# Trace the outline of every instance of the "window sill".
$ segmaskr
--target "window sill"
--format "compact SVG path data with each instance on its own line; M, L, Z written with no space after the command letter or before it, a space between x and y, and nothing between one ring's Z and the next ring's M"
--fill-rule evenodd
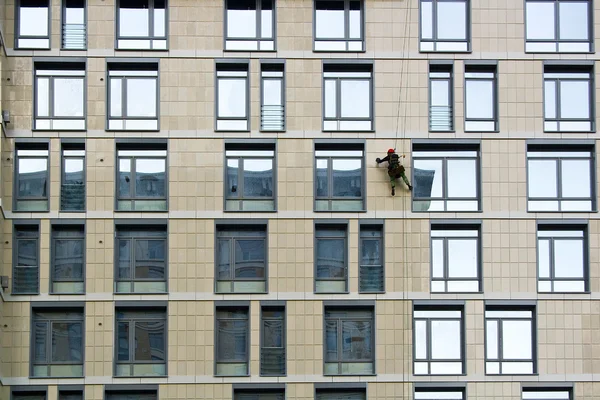
M214 294L217 295L261 295L268 294L268 291L262 292L216 292L215 290Z
M120 129L122 130L114 129L105 129L105 132L160 132L160 129L147 130L141 129Z
M51 211L47 209L45 210L10 210L14 213L48 213Z
M135 379L150 378L152 379L157 378L168 378L168 375L132 375L124 376L114 375L113 373L113 378L116 379L124 379L137 378Z
M119 213L167 213L170 211L168 210L116 210L115 208L114 212Z
M169 48L168 47L164 49L159 49L139 48L129 48L123 49L115 47L114 50L117 51L125 52L129 51L134 52L140 51L147 52L168 52ZM156 39L140 38L140 40L158 40ZM157 39L160 40L164 40L162 39Z
M331 295L346 294L350 294L350 291L336 292L318 292L314 291L313 293L316 295Z
M456 130L454 129L450 130L428 130L428 133L456 133Z
M359 294L363 294L367 295L372 294L384 294L387 292L385 291L363 291L365 292L358 291Z
M88 50L87 46L84 48L77 49L73 48L65 48L61 47L60 50L61 51L65 51L69 52L74 51L86 51Z
M252 131L250 130L223 130L215 129L215 132L220 133L234 132L237 133L249 133Z
M225 53L276 53L278 49L270 50L258 50L238 49L223 49L224 54Z
M214 375L214 377L218 378L222 378L239 377L249 377L252 375L248 374L244 374L242 375Z
M86 376L85 375L75 376L34 376L30 375L29 378L30 379L36 380L37 379L82 379Z
M513 376L539 376L539 373L536 372L531 374L488 374L487 372L484 374L487 378L487 376L492 377L496 377Z
M377 376L377 373L363 374L325 374L324 372L323 376L340 377L351 377L370 376Z
M366 213L367 211L366 209L356 210L318 210L314 209L313 212L318 213Z
M32 129L32 132L87 132L87 128L83 128L85 129Z
M56 292L52 292L51 290L48 294L52 296L81 296L86 295L86 292L80 293L74 293Z
M322 132L325 133L375 133L376 131L375 129L363 130L328 130L322 129Z
M525 212L529 213L533 213L554 214L575 214L594 213L598 213L598 212L597 208L596 210L586 211L560 211L540 210L528 210Z
M449 50L445 51L439 50L419 50L419 53L426 54L470 54L474 52L471 50Z
M228 213L242 213L246 214L251 213L277 213L277 212L276 208L275 210L230 210L224 209L223 212Z
M113 295L122 295L127 296L134 295L138 296L149 295L154 296L161 295L165 295L165 296L169 295L169 294L168 290L167 292L113 292Z
M460 376L466 376L468 375L464 372L460 374L413 374L415 373L411 374L416 377L441 377Z
M351 53L365 53L368 51L366 50L317 50L313 48L312 52L313 51L315 53Z
M51 47L47 47L33 48L20 48L15 46L14 49L14 50L19 51L27 51L44 50L51 50Z

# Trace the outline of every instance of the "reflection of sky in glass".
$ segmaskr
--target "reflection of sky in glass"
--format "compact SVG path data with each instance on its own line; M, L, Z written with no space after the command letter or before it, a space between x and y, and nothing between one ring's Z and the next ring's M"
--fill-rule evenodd
M47 170L47 158L20 158L18 166L20 174L29 173L33 173L45 171Z
M54 78L54 115L58 117L63 116L72 116L83 117L84 113L84 90L83 79Z
M502 322L503 333L502 344L502 354L504 359L514 359L521 360L531 359L532 355L532 336L531 321L505 321Z
M427 339L426 321L415 321L415 338L416 342L415 349L415 358L420 359L425 359L427 354L426 351L427 346L427 342L426 337Z
M476 197L477 192L476 171L476 160L448 160L447 163L448 185L448 198L471 198Z
M583 240L554 240L554 247L555 275L559 278L583 278Z
M422 38L427 39L433 39L432 18L432 2L421 2L421 34Z
M256 38L257 32L256 24L257 20L256 10L227 10L227 38Z
M337 92L336 91L336 80L325 80L325 117L330 118L334 118L337 116L336 105Z
M244 196L255 197L265 196L269 197L273 195L273 161L270 159L246 159L244 162Z
M539 278L550 278L550 240L538 240L538 262Z
M328 162L325 160L319 159L321 160L317 160L317 170L316 175L317 183L316 181L317 187L317 197L326 197L328 194L328 183L327 168Z
M461 337L459 321L439 321L433 320L431 323L431 343L432 359L460 359Z
M443 265L443 240L432 240L432 261L433 277L440 278L444 278Z
M560 102L561 118L578 118L585 119L589 118L589 82L579 81L562 81L560 84Z
M149 9L137 8L135 9L119 8L119 35L126 37L149 37Z
M48 7L26 7L27 2L22 2L19 12L20 17L19 22L19 30L20 36L48 36Z
M556 118L556 81L544 81L544 108L545 118Z
M586 160L562 160L561 163L562 191L562 197L581 197L586 198L591 197L590 161Z
M470 239L452 239L448 241L448 253L449 273L449 277L456 278L461 278L466 277L473 278L477 276L477 241Z
M156 90L156 79L153 78L149 79L127 79L127 116L132 117L156 117L156 99L157 95Z
M239 117L246 117L246 79L219 79L218 86L218 118Z
M68 173L73 173L82 172L83 170L83 159L67 159L65 162L65 173L70 174Z
M66 23L71 24L84 24L84 9L82 8L66 8L65 12L66 22Z
M263 79L263 105L282 105L282 80L276 79Z
M552 160L530 160L528 166L529 196L535 198L552 198L557 196L557 183L555 178L557 173L556 168L557 168L556 161Z
M118 78L110 78L110 115L115 117L122 116L122 80Z
M341 6L342 10L328 10L316 9L316 38L335 39L342 39L345 37L344 30L344 13L343 9L344 3L342 2L338 2ZM319 7L318 2L317 3L317 7Z
M555 21L554 12L554 2L526 2L526 10L527 20L525 25L526 27L526 35L527 39L555 39L554 30L555 26L554 21Z
M357 197L361 197L361 176L362 178L361 160L339 160L333 159L333 196L336 197L340 196Z
M449 106L449 80L431 80L431 106Z
M38 78L37 81L37 116L49 116L49 79L45 78Z
M341 117L369 118L370 113L370 81L348 80L341 80Z
M493 118L493 85L492 81L472 80L466 80L466 118Z
M487 358L493 360L498 358L498 321L486 321L486 342Z
M466 2L437 2L437 39L466 39Z
M567 2L563 1L559 3L560 22L559 23L559 35L561 40L587 40L589 31L588 26L588 2Z

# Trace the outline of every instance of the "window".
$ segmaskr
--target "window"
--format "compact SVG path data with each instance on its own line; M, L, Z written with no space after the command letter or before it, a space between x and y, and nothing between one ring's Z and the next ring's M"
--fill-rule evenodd
M359 289L359 293L380 293L384 292L384 281L385 277L384 270L384 255L383 228L383 224L360 224L360 242Z
M527 148L528 192L528 212L589 212L596 210L595 179L595 151L594 146L568 145L537 145L529 144Z
M335 143L315 143L315 211L365 211L364 172L364 143L351 144Z
M286 335L285 306L262 306L261 311L260 371L260 376L286 376Z
M83 390L78 390L64 389L66 390L59 389L58 394L58 400L84 400L84 394Z
M84 316L83 307L73 308L50 309L38 308L32 309L32 358L31 373L33 377L83 377L84 351L83 341L84 329Z
M105 396L105 400L158 400L158 389L137 389L136 387L137 385L130 385L132 389L122 390L106 390ZM151 386L153 385L138 385L140 386Z
M86 23L87 17L86 0L63 0L62 17L62 48L65 50L85 50L87 47L87 28Z
M115 285L115 292L120 293L167 293L167 226L137 226L127 225L117 226L116 232L117 266Z
M371 375L375 373L375 363L374 315L373 308L325 307L325 316L324 375Z
M477 224L436 224L431 226L431 292L481 292L481 251L481 226Z
M572 389L563 387L551 387L523 387L522 394L522 400L572 400Z
M315 262L316 266L315 279L315 293L344 293L348 291L348 263L347 224L338 225L334 224L319 224L315 226Z
M315 0L314 3L314 51L330 51L334 52L341 51L360 52L365 51L364 38L364 4L362 0Z
M226 29L225 50L262 51L275 51L275 29L276 23L274 10L275 0L226 0L225 4L226 8L226 18L225 23Z
M414 400L436 400L440 399L457 400L465 400L465 389L463 388L451 387L425 386L421 387L417 386L416 385L414 395Z
M135 307L130 308L120 307L116 309L116 355L115 376L165 376L167 359L167 322L166 307L149 308Z
M318 400L366 400L366 389L353 389L349 388L347 389L317 389L315 399ZM345 386L353 386L347 382L343 382Z
M236 389L234 385L234 393L233 400L285 400L285 389L259 389L255 390L249 389L242 389L244 390Z
M429 69L429 100L430 104L429 117L429 131L444 131L449 132L454 131L453 98L453 66L449 64L430 64Z
M40 245L39 240L39 224L33 224L31 225L14 225L14 237L12 289L12 295L31 294L39 294L39 269L40 265L39 250Z
M470 51L470 0L420 0L420 51L425 52L466 52Z
M85 263L85 227L82 225L55 225L52 227L51 246L51 283L50 292L54 294L81 294L85 293L85 283L84 279Z
M286 130L285 103L285 88L284 71L285 65L282 63L269 63L263 62L261 66L261 131L267 131L282 132Z
M593 35L591 19L593 13L591 0L526 0L525 4L526 8L526 52L551 53L555 52L574 53L587 53L593 51Z
M239 307L217 307L216 312L216 344L215 348L216 354L216 364L215 375L220 376L247 376L249 373L249 306L241 306Z
M217 63L216 68L216 131L250 131L249 114L250 114L249 97L249 64L246 62L241 64L229 63Z
M45 387L42 389L37 390L30 387L24 387L22 391L20 388L11 387L11 400L46 400L47 388Z
M248 226L217 226L217 252L216 293L267 293L267 225L256 226L246 225Z
M16 143L15 175L14 206L14 211L26 212L45 211L49 211L49 178L48 157L49 159L48 143Z
M413 211L418 212L455 211L481 211L480 189L479 185L480 179L480 157L479 144L441 145L429 145L424 143L413 145Z
M17 33L15 36L15 49L50 49L50 23L49 0L16 0L15 30Z
M323 64L323 131L370 131L374 130L373 117L373 64Z
M130 49L167 50L167 40L168 20L166 11L167 9L167 0L117 0L117 12L116 21L117 33L116 48L121 50L124 49Z
M129 144L120 142L117 146L118 167L117 188L117 199L116 210L121 211L167 211L167 151L166 144L136 143Z
M590 132L595 130L593 92L593 70L591 66L561 66L545 65L544 70L544 132Z
M276 181L275 176L275 143L254 144L246 141L242 143L225 143L226 163L225 211L276 211L275 192Z
M108 64L107 106L108 110L107 130L112 131L126 130L147 131L157 131L159 127L158 122L159 106L158 63L151 62L145 63L113 63Z
M537 369L536 362L535 312L534 307L518 306L493 306L487 305L485 310L486 358L486 375L504 375L535 374Z
M538 260L538 292L585 292L589 290L587 286L588 266L587 226L577 225L563 225L539 224L537 232Z
M496 65L465 65L465 131L491 132L499 130L497 104L498 100L497 95L497 90Z
M414 375L460 375L465 373L465 362L464 315L463 306L415 305L413 312L413 329Z
M86 207L86 186L85 163L85 144L83 143L62 143L62 163L60 209L63 212L84 212Z

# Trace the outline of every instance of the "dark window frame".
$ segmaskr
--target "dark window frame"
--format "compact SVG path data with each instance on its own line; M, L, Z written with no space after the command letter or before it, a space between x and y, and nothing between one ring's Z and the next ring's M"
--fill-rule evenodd
M214 356L214 376L219 377L250 376L250 347L251 325L250 305L249 302L243 301L233 301L229 302L215 302L215 312L214 333L215 337ZM219 326L218 328L219 321L224 319L229 320L242 321L246 321L246 349L245 360L223 361L219 356L219 347L220 343ZM246 373L238 375L226 374L218 374L218 364L243 364L246 363ZM233 311L241 311L245 313L246 318L223 318L219 316L219 312L231 312Z
M347 53L362 53L366 52L366 9L364 0L360 0L360 38L356 39L350 38L350 0L334 0L335 2L344 2L344 38L318 38L316 33L317 29L317 23L316 19L317 9L317 0L312 0L313 6L313 22L312 26L313 40L313 52ZM337 50L317 49L317 42L325 42L342 43L346 46L344 50ZM361 48L356 50L350 50L349 47L350 43L360 43Z
M85 285L86 281L86 233L87 233L85 221L81 220L74 221L70 220L61 220L51 222L50 271L50 283L49 294L71 295L79 295L87 293ZM57 253L55 249L56 239L79 240L83 243L82 264L82 278L79 280L71 280L65 279L57 280L55 275L57 263L56 260ZM83 284L83 288L82 292L63 292L55 290L54 285L57 282L80 282ZM71 232L80 234L80 236L76 236L67 234L62 234L59 232Z
M149 394L153 393L155 397L154 400L159 400L158 393L159 389L158 385L150 384L113 384L111 385L104 385L103 392L103 400L110 400L109 397L111 395L127 394L131 395L144 394ZM141 400L148 400L146 397Z
M15 220L13 223L13 236L12 263L12 280L11 295L40 295L40 258L41 254L40 249L41 241L40 224L40 220L32 220L25 223ZM18 268L26 268L30 269L33 268L37 269L37 290L33 291L15 292L15 277L16 275L15 270ZM37 241L36 247L37 253L35 256L37 266L27 266L21 267L17 266L19 240L31 240ZM23 239L20 239L18 233L19 229L25 232L32 232L32 236L24 236Z
M134 51L138 50L145 51L160 51L167 52L169 49L169 23L170 19L169 12L169 0L161 0L165 2L165 36L154 36L154 12L155 8L154 4L156 0L148 0L148 32L153 34L143 37L134 37L120 36L119 32L120 24L120 0L116 0L115 3L115 43L114 41L115 50L128 51ZM119 47L119 41L121 40L138 42L141 41L146 41L150 44L148 48L130 47ZM154 41L165 41L165 48L154 48Z
M9 386L10 394L10 400L21 400L16 396L42 396L43 400L48 400L47 395L48 387L44 385L35 385L17 386L11 385L13 386Z
M277 52L277 0L272 0L272 20L271 26L272 38L262 38L262 0L256 0L256 6L254 10L256 11L256 33L255 37L249 38L241 38L229 37L227 31L229 20L228 22L229 0L224 0L224 20L223 27L224 31L223 36L223 50L229 52ZM256 49L228 48L228 42L256 42ZM260 49L261 42L272 42L273 48L268 50Z
M573 385L566 383L562 385L543 382L538 383L540 384L529 384L523 383L521 389L521 394L520 399L523 399L523 394L529 392L533 393L548 392L567 392L567 396L566 400L574 400L574 389ZM538 395L535 398L535 400L543 400L546 398ZM528 395L527 399L534 399L534 397L529 397Z
M284 384L279 388L279 384L266 384L256 384L256 388L251 388L252 384L247 385L239 384L233 384L233 391L232 400L285 400L286 392Z
M419 16L419 52L424 53L472 53L472 8L470 0L419 0L418 12ZM465 3L465 30L466 38L465 40L457 39L442 39L438 38L437 27L438 13L437 4L441 2L448 2ZM432 39L423 39L423 18L422 3L424 2L431 3L432 17L431 25L432 33ZM438 50L437 48L439 43L451 43L456 45L458 43L466 43L466 50ZM423 43L432 43L432 49L423 49Z
M465 132L499 132L499 106L498 83L498 69L496 64L465 64L464 76L464 124ZM467 83L468 81L491 82L493 92L492 96L493 116L491 119L475 118L468 118L467 115ZM493 129L467 129L467 124L470 122L482 122L493 123ZM479 74L483 73L488 74L493 74L492 77L475 76L471 77L466 76L471 73L472 74Z
M61 189L60 208L60 212L85 212L87 208L87 173L86 169L87 165L87 155L85 142L81 142L61 141ZM63 202L63 187L66 181L66 160L82 159L83 165L82 177L83 181L82 185L84 190L83 195L83 208L78 210L73 210L65 209ZM83 151L83 155L70 154L66 154L66 152L80 152Z
M461 400L465 400L468 399L467 392L467 386L466 384L454 382L450 383L440 383L434 382L428 383L422 382L418 382L413 385L413 399L420 400L434 400L438 397L434 394L437 393L460 393L462 397ZM430 394L437 397L428 398L424 396L418 396L417 393L423 393Z
M51 154L50 149L50 141L43 141L45 142L38 141L32 142L28 141L22 142L18 140L15 144L14 157L14 168L13 191L13 212L50 212L51 184L51 171L50 158ZM18 189L20 184L19 173L19 160L22 158L43 158L46 157L46 189L45 187L46 196L38 197L30 197L20 198L18 195ZM42 210L18 210L18 202L29 202L31 201L45 201L47 206ZM45 151L47 155L19 155L19 151Z
M314 251L314 265L313 274L314 272L313 287L314 293L318 294L349 293L349 225L348 221L328 221L328 223L324 223L319 220L315 220L314 225L314 243L313 247ZM325 240L335 238L342 238L344 241L344 261L345 277L341 279L333 279L329 276L326 278L318 278L318 269L319 265L318 260L318 251L317 253L319 236L318 231L328 232L333 231L343 232L343 236L339 235L328 235L324 236ZM328 282L335 281L343 281L345 284L345 290L341 292L329 291L318 291L317 284L318 281L324 281Z
M259 364L260 376L287 376L287 308L285 302L276 304L266 301L268 302L261 302L260 309L260 324L259 335L260 351ZM281 329L282 331L282 347L267 347L264 345L266 324L267 321L280 321L282 325ZM269 350L282 353L283 361L283 371L279 373L268 373L263 370L264 365L263 358ZM280 318L276 317L267 317L263 314L268 311L279 312L282 314Z
M67 25L75 25L73 24L67 24L66 20L67 6L67 0L61 0L61 50L69 51L73 50L78 51L82 51L87 50L88 26L88 0L81 0L83 3L83 16L84 20L83 29L83 47L73 47L65 46L66 37L65 33Z
M83 386L75 385L66 385L64 386L58 386L58 400L71 400L69 397L72 396L79 396L80 400L85 400L85 391ZM67 398L60 397L64 395L67 396Z
M359 221L359 265L358 288L358 293L385 293L385 283L386 279L385 266L385 230L384 221ZM379 242L381 265L373 264L363 264L363 242L367 240L374 240ZM367 275L367 271L362 270L379 268L381 268L381 284L380 289L374 289L370 290L364 287L363 274ZM370 231L380 235L378 236L364 236L362 234Z
M52 23L52 5L50 0L47 0L48 17L47 24L47 35L43 36L20 36L20 18L21 0L15 0L14 9L15 7L14 32L14 46L15 50L50 50L52 43L51 37ZM38 40L48 40L48 47L37 47L19 46L19 39Z
M286 114L286 81L285 60L282 62L274 62L278 60L261 60L260 69L260 132L286 132L287 127ZM278 122L270 122L269 119L277 119L277 114L274 118L272 115L276 113L276 110L269 112L264 107L277 107L273 105L264 105L265 81L280 81L281 87L281 127L274 125ZM274 76L274 73L281 74L281 76ZM273 125L273 129L269 127Z
M455 108L454 67L453 63L431 63L430 61L428 73L428 132L444 132L451 133L455 132L456 127L455 120L456 112ZM433 87L432 83L435 81L445 81L448 85L448 115L448 129L438 128L434 128L443 124L445 122L435 122L433 112L433 107L445 107L432 105L432 95Z
M215 124L214 128L216 132L251 132L251 127L250 81L251 74L249 59L227 59L223 60L217 59L215 62L215 102L214 106L215 118ZM219 88L220 80L239 80L241 79L245 80L245 116L241 117L221 117L219 114ZM219 128L219 121L228 122L235 122L242 121L246 123L246 129ZM232 72L240 74L233 76L227 74ZM226 73L219 77L220 72ZM245 76L241 75L245 72Z

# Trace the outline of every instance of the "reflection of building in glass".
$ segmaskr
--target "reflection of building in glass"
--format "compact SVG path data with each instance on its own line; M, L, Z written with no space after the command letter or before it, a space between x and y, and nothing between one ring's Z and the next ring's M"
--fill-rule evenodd
M18 190L21 198L32 197L47 197L47 171L43 171L29 172L24 173L19 171L19 185Z
M244 196L249 197L273 197L273 170L255 171L244 169L243 173L244 185ZM237 191L239 186L238 177L239 168L231 167L227 166L228 183L232 187L228 188L231 192Z
M350 170L341 170L333 169L332 173L334 197L360 197L362 192L362 169L360 168ZM317 191L327 192L328 188L327 184L328 180L328 170L319 168L316 173L317 183Z

